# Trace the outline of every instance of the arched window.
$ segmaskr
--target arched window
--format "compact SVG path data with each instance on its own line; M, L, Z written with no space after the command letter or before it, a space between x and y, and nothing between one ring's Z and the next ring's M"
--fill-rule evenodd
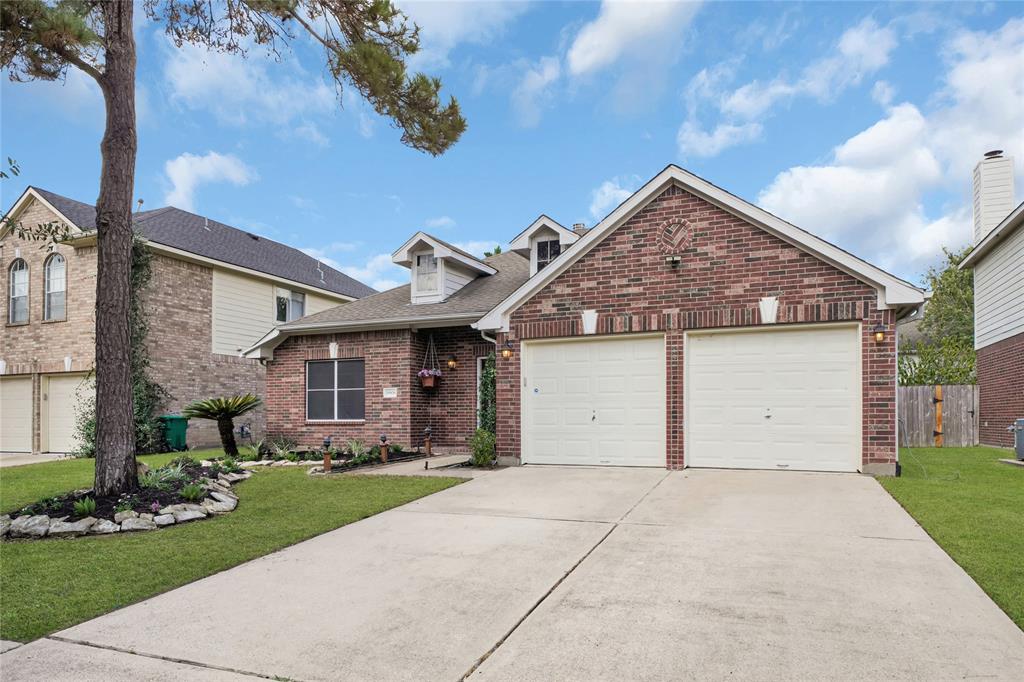
M44 320L62 320L66 318L66 263L64 257L58 253L54 253L46 260L44 268Z
M27 323L29 314L28 300L29 286L29 269L27 263L22 259L18 258L13 261L9 270L9 285L8 289L9 301L8 309L9 313L9 324Z

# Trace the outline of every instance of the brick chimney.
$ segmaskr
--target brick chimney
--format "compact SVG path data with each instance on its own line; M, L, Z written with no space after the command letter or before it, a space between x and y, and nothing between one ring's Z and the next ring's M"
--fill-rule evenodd
M974 168L973 206L974 210L974 244L978 244L1015 208L1014 189L1014 170L1012 157L1004 157L1002 150L993 150L985 154L983 159Z

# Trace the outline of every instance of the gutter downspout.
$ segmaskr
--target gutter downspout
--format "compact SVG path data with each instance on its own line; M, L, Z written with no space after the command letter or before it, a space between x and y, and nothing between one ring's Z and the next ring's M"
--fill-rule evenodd
M489 337L485 331L479 331L483 339L497 346L498 344L496 337Z

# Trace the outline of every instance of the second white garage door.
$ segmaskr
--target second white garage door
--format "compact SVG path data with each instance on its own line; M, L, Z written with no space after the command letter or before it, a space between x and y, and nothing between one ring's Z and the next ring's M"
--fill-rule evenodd
M688 466L699 467L810 470L822 471L858 471L861 465L861 403L860 334L857 326L780 328L767 331L688 334L685 343L686 361L685 392L687 420L684 458Z
M523 404L523 463L665 467L665 342L662 336L625 336L580 340L524 343L522 400Z
M71 453L78 445L76 430L76 421L79 401L85 399L94 392L92 380L85 375L61 375L43 376L44 396L43 407L44 415L42 448L44 452L61 453Z
M27 376L0 378L0 452L32 452L32 378Z

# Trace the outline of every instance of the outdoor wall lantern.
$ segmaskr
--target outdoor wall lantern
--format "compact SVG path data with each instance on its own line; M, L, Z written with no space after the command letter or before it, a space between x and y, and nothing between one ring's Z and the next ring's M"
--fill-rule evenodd
M873 327L874 339L876 343L880 343L884 342L885 338L885 333L886 329L882 324L878 324Z
M448 368L453 370L457 367L458 363L455 355L451 355L447 360L447 364Z
M506 340L505 345L501 351L501 356L506 359L511 358L513 351L513 345L511 341Z

